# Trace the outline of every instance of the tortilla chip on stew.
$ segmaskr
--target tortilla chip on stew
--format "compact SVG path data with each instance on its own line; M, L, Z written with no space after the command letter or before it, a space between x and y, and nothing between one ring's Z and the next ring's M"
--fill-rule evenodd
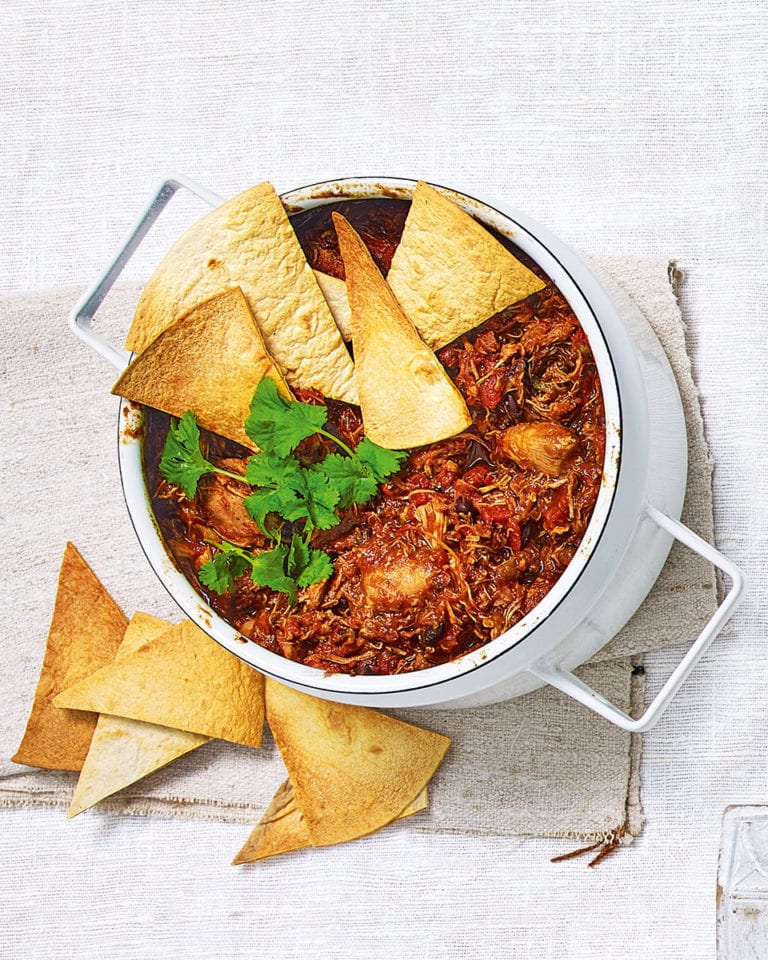
M315 270L315 276L332 313L335 321L345 341L350 341L352 337L351 309L348 300L345 281L337 277Z
M55 770L80 770L86 757L97 720L96 716L76 710L59 710L52 703L58 693L112 661L125 633L127 619L73 545L67 542L61 566L52 620L42 667L32 709L22 741L12 760L18 763Z
M183 621L144 643L134 651L63 692L55 700L55 706L89 710L166 726L257 748L261 746L264 717L263 676L222 647L190 621Z
M352 840L371 833L398 818L423 790L441 762L450 744L450 739L367 708L322 700L292 689L267 678L265 692L267 720L289 774L312 846L325 846Z
M189 228L170 249L143 290L125 347L135 352L143 352L166 328L197 305L236 285L242 288L267 346L291 387L315 388L328 397L355 402L353 363L279 197L270 183L261 183L226 201Z
M443 193L421 181L416 186L402 236L393 257L387 280L396 298L427 344L437 350L509 306L544 288L545 282L526 267L481 225Z
M199 424L206 429L254 449L254 444L244 431L243 425L248 415L251 400L258 384L265 377L272 377L286 396L290 396L290 391L265 346L243 293L239 288L234 288L200 304L161 333L153 343L129 365L111 390L115 394L179 417L189 410L193 411Z
M297 803L292 783L289 778L280 786L259 823L254 829L233 861L233 865L257 861L312 845L303 815ZM396 819L402 819L428 808L428 790L426 786L415 799Z
M333 217L345 266L347 292L352 315L353 344L356 358L355 375L366 435L375 443L391 449L418 447L458 434L471 424L471 417L464 400L433 352L422 340L396 300L361 238L345 218L334 212Z
M71 818L111 795L209 741L210 737L135 720L102 714L98 718L95 731L66 817ZM130 621L115 659L117 665L127 655L168 630L172 625L148 614L136 612Z

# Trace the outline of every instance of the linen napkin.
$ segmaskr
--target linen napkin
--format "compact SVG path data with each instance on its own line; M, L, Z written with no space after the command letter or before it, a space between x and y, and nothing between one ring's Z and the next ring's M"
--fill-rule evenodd
M176 621L182 616L148 567L131 527L123 501L116 457L117 400L108 393L117 373L73 336L65 320L80 291L67 289L0 298L0 322L3 485L0 524L7 547L0 624L5 662L0 682L0 805L68 805L77 774L36 770L9 762L23 733L41 663L53 602L59 563L66 539L73 542L129 617L137 609ZM390 828L492 835L542 835L625 840L639 833L642 821L639 799L640 742L549 687L510 702L469 710L408 710L397 714L452 737L454 742L430 789L430 810ZM286 773L270 736L260 752L214 740L98 805L96 811L256 823ZM580 671L583 677L620 707L633 712L641 708L643 679L639 656L646 650L690 640L716 606L716 580L711 566L675 545L665 568L645 604L618 636ZM670 264L657 258L595 258L595 266L619 284L647 317L665 347L681 390L688 428L690 473L683 520L705 539L712 539L711 467ZM137 288L125 287L112 290L97 316L98 326L117 343L121 341L136 303Z

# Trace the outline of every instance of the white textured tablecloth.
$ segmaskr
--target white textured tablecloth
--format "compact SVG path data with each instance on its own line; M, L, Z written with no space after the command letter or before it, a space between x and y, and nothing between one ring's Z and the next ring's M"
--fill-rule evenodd
M579 861L549 865L564 843L393 833L239 871L221 855L242 841L242 826L87 816L65 825L59 810L0 810L0 957L368 957L702 958L714 956L716 860L722 811L728 803L768 801L768 758L765 546L768 536L768 355L768 232L768 11L760 0L687 2L437 3L120 2L6 0L0 7L0 225L3 233L0 288L10 291L88 282L103 266L155 183L170 171L184 172L225 195L265 177L281 189L330 176L380 173L415 176L504 197L584 251L675 256L686 277L681 296L715 469L716 543L749 574L750 592L728 636L714 645L643 748L643 805L648 824L639 840L590 871ZM649 656L649 694L657 689L677 659L668 651ZM160 232L149 248L162 249Z

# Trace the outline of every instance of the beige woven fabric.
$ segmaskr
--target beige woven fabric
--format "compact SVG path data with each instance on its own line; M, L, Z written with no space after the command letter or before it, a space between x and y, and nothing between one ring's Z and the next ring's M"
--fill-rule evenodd
M0 301L0 342L4 360L1 379L3 481L2 519L6 543L13 544L6 566L6 598L0 609L0 626L5 664L0 684L0 805L68 804L76 775L35 770L9 762L24 728L41 662L62 550L67 538L73 541L128 615L139 609L177 621L180 613L150 572L125 513L116 461L116 400L108 394L114 372L71 335L64 320L79 291L72 290L10 297ZM641 822L638 799L639 751L629 736L553 690L542 690L506 704L468 711L409 711L403 715L454 737L454 745L433 784L430 811L412 822L421 829L465 833L599 837L623 830L635 835ZM213 741L100 805L106 811L255 822L285 774L274 744L268 739L262 752ZM691 639L696 624L708 616L716 602L713 573L687 556L683 565L673 557L641 613L599 657L608 661L583 668L586 679L625 710L638 708L642 682L629 657L660 645ZM620 258L597 262L627 290L659 332L675 369L685 401L691 452L691 485L684 519L704 536L711 536L710 469L682 326L665 261ZM126 328L137 290L129 288L112 292L99 316L99 326L111 333Z

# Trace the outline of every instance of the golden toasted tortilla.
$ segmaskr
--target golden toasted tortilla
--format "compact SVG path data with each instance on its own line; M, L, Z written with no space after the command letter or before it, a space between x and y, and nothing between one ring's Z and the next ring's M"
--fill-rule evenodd
M270 183L261 183L228 200L188 229L168 252L143 290L126 344L128 349L141 353L164 329L202 302L234 286L242 287L267 347L291 386L317 389L327 397L356 402L352 361L280 200Z
M261 747L264 717L263 676L227 651L189 620L165 630L160 636L143 643L138 649L66 690L55 698L55 706L89 710L133 719L239 743L256 748Z
M311 845L309 837L303 817L297 804L293 787L289 779L280 786L261 819L248 838L244 845L232 861L233 865L251 862L309 846Z
M444 194L423 182L418 182L401 239L393 257L387 280L396 298L427 344L437 350L507 307L542 289L546 284L518 260L481 225Z
M55 770L80 770L86 757L97 719L94 715L75 710L59 710L51 703L58 693L112 661L125 633L127 619L73 545L67 542L61 565L54 610L42 667L31 712L22 741L12 760L18 763Z
M67 816L71 818L109 796L207 742L208 737L163 726L103 714L99 716L89 750L79 777ZM150 615L137 612L130 621L115 659L117 664L127 655L168 630L171 624Z
M351 310L356 382L366 435L375 443L390 449L417 447L455 435L470 425L471 417L464 400L433 352L420 338L412 323L401 309L361 238L346 219L334 212L333 217L345 266L347 293Z
M396 819L427 785L443 758L450 743L448 738L403 722L370 709L320 700L268 679L265 692L267 720L291 779L312 845L323 846L348 841L371 833Z
M254 829L233 861L233 865L256 861L312 845L304 820L303 815L296 801L294 788L289 779L282 784L271 801L260 822ZM428 790L426 786L415 799L396 819L402 819L428 808Z
M268 353L242 291L237 286L198 305L166 329L127 368L111 390L115 394L179 417L187 410L193 410L200 426L254 449L255 445L245 432L244 425L256 387L264 377L272 377L286 396L290 396L290 391L275 363Z
M345 281L334 276L315 270L315 276L331 311L342 336L345 341L350 341L352 337L351 312L347 295Z

